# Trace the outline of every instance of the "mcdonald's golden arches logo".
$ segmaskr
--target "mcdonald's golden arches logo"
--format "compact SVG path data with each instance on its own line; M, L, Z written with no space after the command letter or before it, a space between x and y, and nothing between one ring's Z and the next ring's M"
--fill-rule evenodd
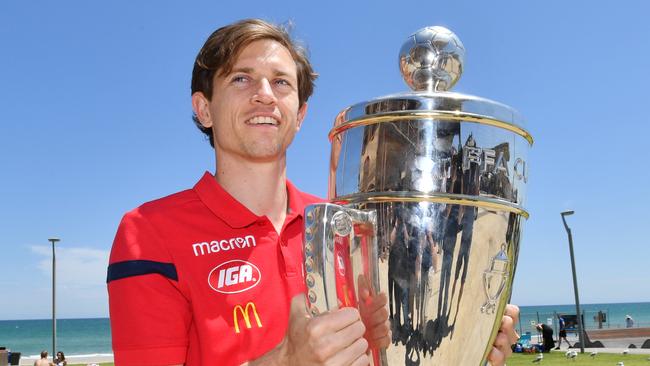
M259 315L257 311L256 306L253 302L249 302L244 306L240 305L236 305L233 309L233 319L235 327L235 332L240 334L239 320L238 313L241 313L241 315L244 320L245 326L247 329L251 329L250 313L252 312L258 327L259 328L263 327L262 326Z

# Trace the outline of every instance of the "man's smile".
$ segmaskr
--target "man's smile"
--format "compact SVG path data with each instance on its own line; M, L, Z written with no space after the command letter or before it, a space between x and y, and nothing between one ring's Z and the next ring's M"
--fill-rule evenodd
M262 125L277 126L279 125L279 121L274 117L268 116L256 116L246 121L246 124L251 125Z

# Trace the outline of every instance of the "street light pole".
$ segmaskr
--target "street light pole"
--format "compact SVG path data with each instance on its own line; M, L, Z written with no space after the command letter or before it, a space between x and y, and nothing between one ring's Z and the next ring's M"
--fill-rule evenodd
M569 244L571 263L572 269L574 290L576 309L577 316L578 322L578 333L581 353L584 353L585 340L584 333L584 326L581 314L580 307L578 289L576 271L574 254L572 238L571 230L568 226L566 222L565 216L573 215L575 211L565 211L561 213L564 226L567 232Z
M56 353L56 312L55 307L56 301L56 270L55 247L55 243L61 240L58 238L48 238L52 245L52 341L53 339L52 348L52 357L54 361Z

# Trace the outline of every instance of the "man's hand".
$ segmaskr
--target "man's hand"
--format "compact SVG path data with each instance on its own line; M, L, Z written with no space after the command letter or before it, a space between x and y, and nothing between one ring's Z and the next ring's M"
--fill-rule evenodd
M363 323L366 328L366 332L364 336L372 348L387 348L391 342L391 328L389 318L389 313L387 307L388 299L386 293L373 294L368 281L365 276L360 275L358 279L359 292L359 310Z
M504 315L502 319L500 328L494 343L492 350L488 356L488 360L492 366L501 366L505 365L505 361L512 353L511 345L515 343L519 339L519 335L515 330L515 325L518 321L519 317L519 309L516 305L508 304L506 307Z
M277 366L281 365L300 366L334 365L353 366L367 366L371 361L367 354L368 342L364 337L366 330L359 311L355 308L343 308L314 317L308 313L304 294L299 294L292 299L287 333L281 343L269 352L255 360L244 363L241 366ZM386 296L384 295L377 300L370 301L367 309L385 308ZM381 315L381 311L368 312L370 324ZM377 331L368 333L373 335L381 332L381 326L376 326ZM381 337L374 337L378 339L379 344L385 344ZM385 320L389 318L386 311Z
M291 365L352 365L357 366L368 365L370 361L366 353L369 344L363 336L366 330L358 310L354 308L343 308L311 318L307 311L304 294L293 297L291 304L289 327L283 345L286 364Z

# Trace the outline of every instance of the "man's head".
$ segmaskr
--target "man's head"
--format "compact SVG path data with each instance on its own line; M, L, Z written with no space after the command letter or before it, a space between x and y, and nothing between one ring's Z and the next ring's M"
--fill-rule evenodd
M242 51L253 42L263 40L272 40L286 48L295 63L296 70L298 98L300 108L304 105L313 92L314 82L317 76L312 67L303 48L295 44L285 28L257 19L246 19L218 29L207 39L195 60L192 76L191 89L192 94L199 92L209 100L213 98L215 92L214 87L215 77L223 76L229 74ZM195 110L193 119L199 129L209 137L211 144L214 148L214 139L212 127L207 127L201 121Z
M45 350L43 350L42 352L41 350L40 357L43 359L48 357L48 352Z

